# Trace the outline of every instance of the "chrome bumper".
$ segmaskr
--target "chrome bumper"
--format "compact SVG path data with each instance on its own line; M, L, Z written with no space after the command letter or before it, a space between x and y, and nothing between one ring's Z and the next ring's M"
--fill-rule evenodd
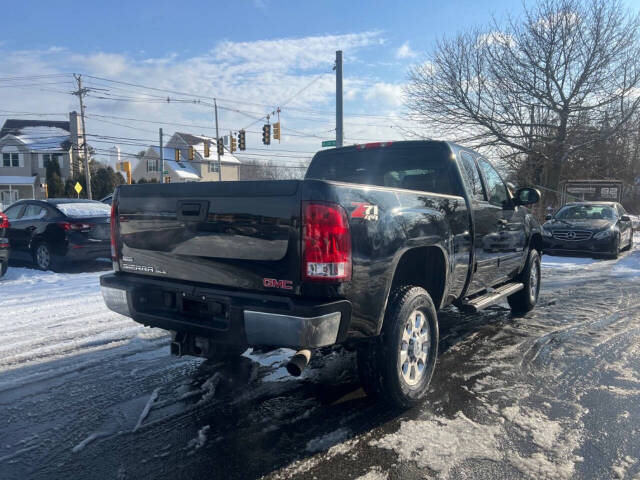
M319 347L331 345L336 342L340 326L341 312L334 312L315 317L301 317L245 310L244 315L244 325L248 345L261 345L284 346L295 348L310 347Z

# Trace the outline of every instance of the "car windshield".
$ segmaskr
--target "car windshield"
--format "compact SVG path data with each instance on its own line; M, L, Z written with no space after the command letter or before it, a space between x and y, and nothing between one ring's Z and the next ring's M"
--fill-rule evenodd
M106 217L110 216L111 206L98 202L80 202L76 203L62 203L55 206L68 217Z
M563 220L592 220L599 219L612 220L616 217L614 211L611 207L603 205L575 205L573 206L567 206L561 209L555 216L556 219Z

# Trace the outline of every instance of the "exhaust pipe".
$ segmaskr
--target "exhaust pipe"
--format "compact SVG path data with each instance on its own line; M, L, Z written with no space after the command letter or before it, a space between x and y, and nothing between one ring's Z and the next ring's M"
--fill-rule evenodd
M311 353L309 349L304 349L297 352L290 360L287 364L286 367L289 374L296 377L300 376L310 361Z

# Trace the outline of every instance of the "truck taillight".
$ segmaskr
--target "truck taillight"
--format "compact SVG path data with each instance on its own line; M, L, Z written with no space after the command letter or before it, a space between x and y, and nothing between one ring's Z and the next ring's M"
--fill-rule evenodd
M351 239L347 214L340 205L308 202L303 202L303 209L302 248L303 252L302 272L304 280L320 282L350 281L352 268Z
M117 217L118 213L118 203L115 197L112 200L110 222L111 254L112 260L114 264L118 262L119 253L118 250L118 221Z

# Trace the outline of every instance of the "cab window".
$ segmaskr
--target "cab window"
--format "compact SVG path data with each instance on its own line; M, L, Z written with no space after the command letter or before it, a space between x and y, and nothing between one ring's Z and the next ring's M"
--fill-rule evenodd
M497 171L485 160L481 158L478 162L480 169L482 172L485 180L488 197L490 203L499 206L508 206L509 202L509 198L507 193L507 189Z

